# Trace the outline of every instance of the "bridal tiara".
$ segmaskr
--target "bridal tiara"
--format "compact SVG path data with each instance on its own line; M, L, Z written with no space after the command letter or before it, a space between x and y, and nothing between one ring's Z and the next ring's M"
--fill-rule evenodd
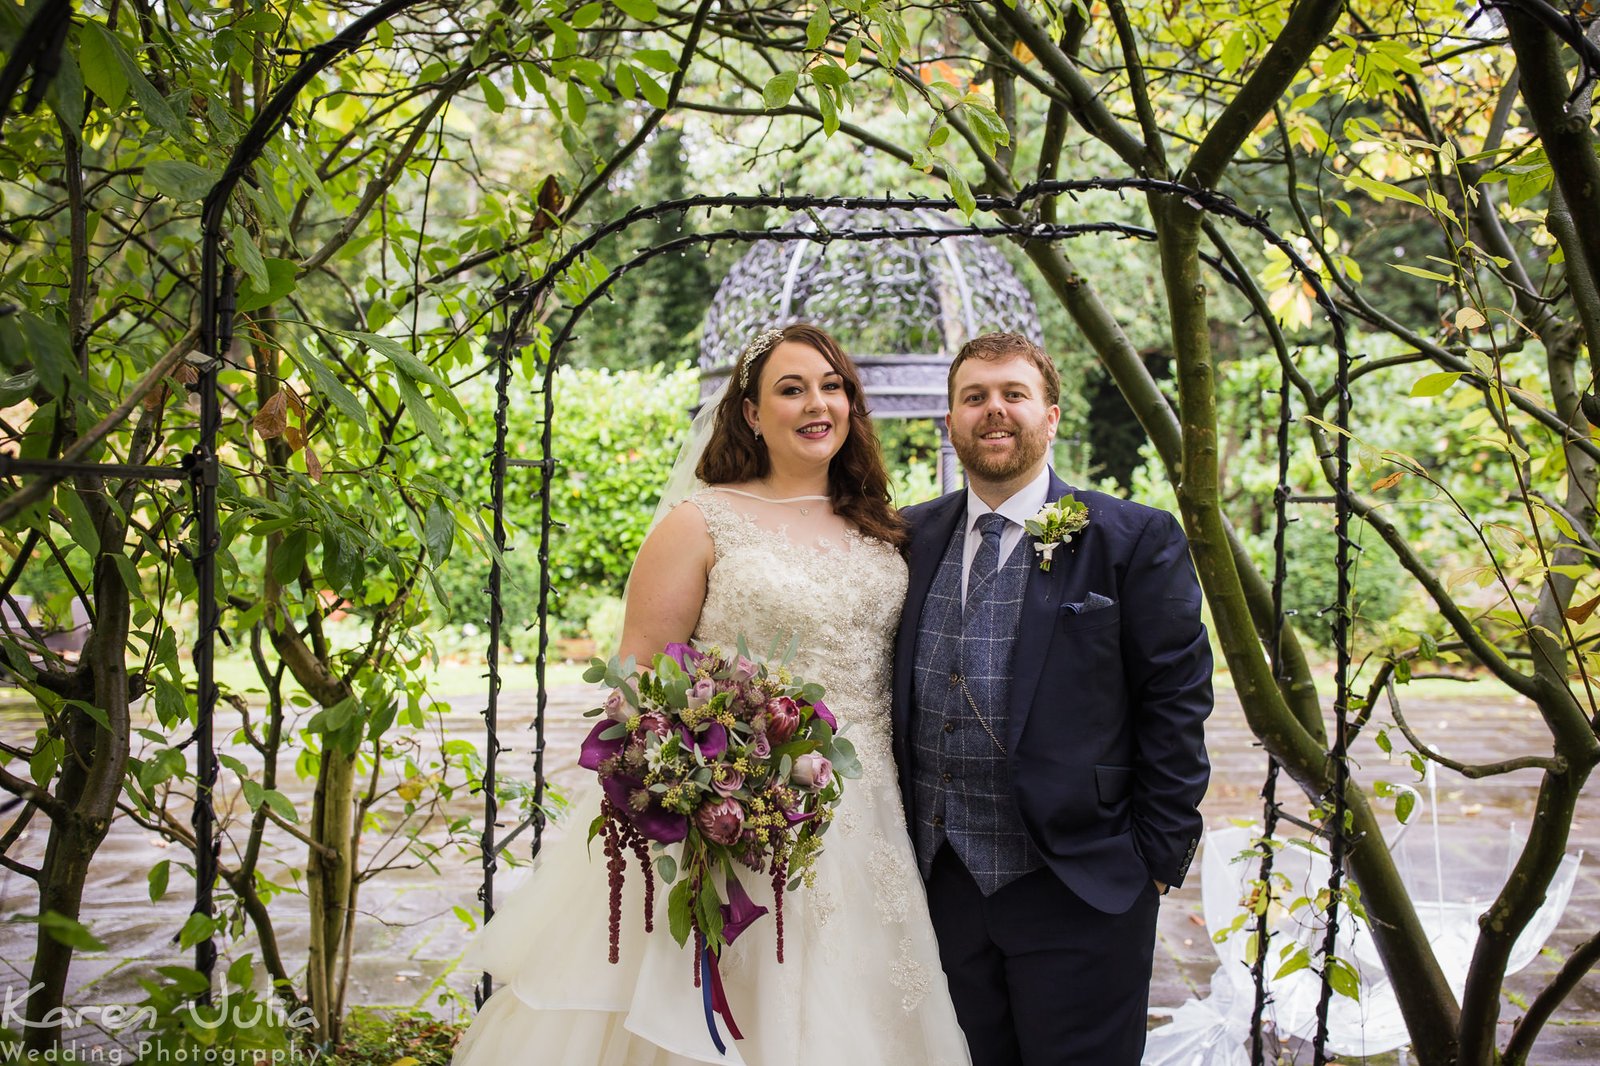
M783 331L779 329L768 329L757 335L743 350L738 358L740 393L748 391L750 370L753 363L770 351L783 336Z

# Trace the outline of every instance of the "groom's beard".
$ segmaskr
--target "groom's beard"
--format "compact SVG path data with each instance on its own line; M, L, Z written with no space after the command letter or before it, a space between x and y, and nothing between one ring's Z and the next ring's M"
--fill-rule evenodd
M961 463L968 472L988 481L1004 483L1035 467L1047 453L1052 442L1053 430L1046 421L1034 426L1013 425L1002 423L986 423L970 434L951 432L951 442ZM979 435L996 430L1013 430L1012 447L1007 453L996 454L983 450Z

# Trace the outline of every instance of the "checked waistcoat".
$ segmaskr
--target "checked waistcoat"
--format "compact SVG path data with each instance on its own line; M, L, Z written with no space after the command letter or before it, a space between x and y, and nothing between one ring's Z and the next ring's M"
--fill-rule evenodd
M986 896L1044 864L1020 821L1005 758L974 714L961 687L951 681L953 671L965 678L973 701L1002 745L1006 742L1012 654L1033 553L1023 539L999 569L980 575L983 548L974 562L965 610L960 597L965 528L957 528L935 575L920 620L914 660L913 771L914 843L922 875L927 878L939 847L947 840Z

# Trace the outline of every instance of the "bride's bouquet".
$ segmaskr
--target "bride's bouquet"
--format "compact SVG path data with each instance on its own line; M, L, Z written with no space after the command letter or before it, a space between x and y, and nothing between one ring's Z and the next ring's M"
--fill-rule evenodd
M742 637L734 654L672 643L642 671L632 661L593 659L584 679L611 687L604 705L587 713L603 717L584 742L579 764L598 773L605 797L589 837L603 836L611 887L610 962L617 962L622 887L629 851L636 857L645 881L645 923L651 930L656 875L672 886L667 902L671 933L681 946L696 937L696 984L705 961L714 969L718 952L768 909L755 903L734 875L736 865L771 876L779 962L783 959L782 896L811 880L824 833L843 794L843 779L858 776L860 767L850 742L837 734L838 722L823 701L824 689L791 674L785 666L795 647L776 662L751 655Z

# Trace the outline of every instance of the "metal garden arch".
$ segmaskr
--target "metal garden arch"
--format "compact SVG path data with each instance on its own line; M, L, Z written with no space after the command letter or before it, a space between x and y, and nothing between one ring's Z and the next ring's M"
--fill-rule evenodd
M1024 209L1045 197L1132 192L1178 197L1194 210L1251 231L1284 254L1328 316L1338 357L1338 422L1348 425L1350 359L1342 318L1316 273L1262 216L1250 214L1221 194L1161 179L1129 178L1039 182L1010 197L979 197L969 225L767 231L730 230L687 235L638 251L571 308L552 339L542 365L543 428L539 460L510 460L505 452L512 363L520 327L565 273L603 240L641 222L696 210L730 207L805 212L815 209L956 208L954 200L888 196L852 198L799 195L697 196L640 207L608 223L574 246L533 282L498 294L496 305L510 308L496 351L496 440L490 457L495 549L509 551L503 519L505 481L512 467L531 467L540 470L541 519L538 546L541 573L534 762L535 802L542 798L550 534L554 522L547 482L557 462L550 449L555 406L551 386L565 346L585 311L631 270L660 255L721 242L940 239L967 235L1002 236L1018 242L1055 241L1094 235L1153 240L1154 230L1113 222L1048 225L1028 221ZM297 69L263 105L202 205L201 340L199 441L179 468L116 468L125 477L186 479L191 483L197 535L193 564L197 579L198 633L193 654L199 692L194 747L197 791L193 820L197 848L194 913L211 916L219 840L212 796L218 770L212 729L217 699L214 652L220 626L214 558L220 542L217 437L221 422L218 375L232 338L235 280L222 264L223 223L232 192L283 125L298 94L320 71L360 46L370 31L421 0L387 0L305 55ZM1280 452L1274 604L1281 632L1285 509L1291 501L1334 504L1338 587L1333 626L1338 668L1335 715L1333 814L1323 828L1305 827L1330 837L1332 888L1342 877L1346 720L1350 699L1348 634L1350 590L1348 438L1336 437L1336 478L1332 497L1295 497L1287 482L1289 354L1280 337L1274 337L1283 368L1279 431ZM539 813L497 842L495 796L502 574L497 557L491 568L483 831L481 847L485 914L493 911L493 877L499 853L528 828L532 831L531 852L538 852L542 828ZM80 470L104 470L97 463L8 462L6 473L40 475L47 485ZM1260 1021L1265 999L1262 950L1257 952L1254 1062L1262 1062ZM196 945L196 969L209 975L215 968L216 946L208 938ZM28 29L61 21L63 3L41 3ZM1324 979L1315 1060L1323 1064L1329 985ZM1266 789L1268 831L1281 813L1272 795L1277 766L1271 766ZM1330 909L1324 951L1332 952L1339 915ZM1207 258L1225 280L1239 284L1229 265ZM1270 867L1271 850L1263 847L1263 867ZM479 996L491 988L485 977Z

